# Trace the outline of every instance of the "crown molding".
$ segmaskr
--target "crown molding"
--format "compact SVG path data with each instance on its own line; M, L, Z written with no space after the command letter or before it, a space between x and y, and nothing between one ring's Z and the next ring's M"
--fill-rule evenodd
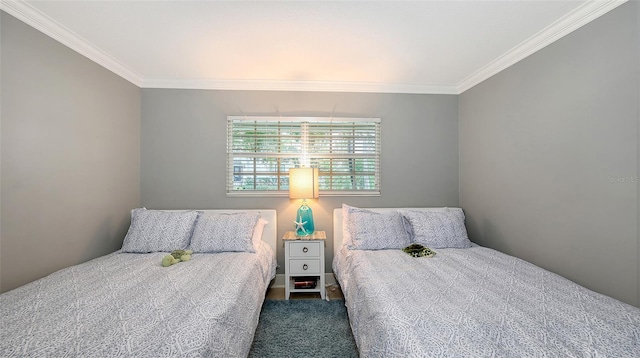
M294 91L317 92L351 92L384 93L425 94L458 94L456 86L438 85L404 84L360 82L302 81L251 80L225 80L205 79L201 80L149 78L144 80L140 86L144 88L200 89L223 90L245 90L268 91Z
M143 77L119 61L46 15L41 12L25 1L21 0L0 0L0 9L4 11L52 38L112 72L139 87Z
M626 0L593 0L587 2L523 42L511 50L502 55L469 76L457 84L457 92L460 94L523 59L570 33L604 14L628 1Z
M145 78L124 64L44 14L23 0L0 0L0 9L6 12L54 39L139 87L144 88L205 89L222 90L306 91L329 92L405 93L410 94L460 94L539 50L604 14L623 4L629 0L593 0L589 1L475 72L456 84L446 85L357 82L302 81L189 79Z
M24 0L0 0L0 9L4 11L75 51L109 70L137 86L143 88L236 90L283 91L351 92L390 93L425 94L458 94L455 85L446 85L400 84L387 83L353 82L305 81L249 80L184 79L145 78L131 69L127 66L35 8Z

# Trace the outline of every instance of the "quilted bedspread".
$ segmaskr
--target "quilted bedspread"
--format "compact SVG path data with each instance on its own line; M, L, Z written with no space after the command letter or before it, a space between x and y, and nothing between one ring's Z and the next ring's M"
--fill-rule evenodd
M483 247L476 246L466 249L439 249L433 258L414 258L399 250L366 251L341 249L336 256L333 267L343 290L353 332L362 357L640 357L640 309L589 290L568 280L520 259Z
M191 260L165 268L160 265L164 253L138 254L116 252L54 273L44 278L0 295L0 314L2 321L0 348L0 357L246 357L250 348L267 286L275 274L276 263L271 250L265 243L259 253L240 253L194 254Z

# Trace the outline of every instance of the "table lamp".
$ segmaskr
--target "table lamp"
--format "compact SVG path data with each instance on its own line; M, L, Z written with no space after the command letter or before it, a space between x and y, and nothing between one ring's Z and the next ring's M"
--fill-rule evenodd
M314 230L314 226L312 210L307 204L306 199L319 198L318 179L318 168L311 168L303 167L301 168L293 168L289 170L289 195L290 199L303 199L303 203L297 211L296 220L294 220L296 227L296 236L307 236L313 234Z

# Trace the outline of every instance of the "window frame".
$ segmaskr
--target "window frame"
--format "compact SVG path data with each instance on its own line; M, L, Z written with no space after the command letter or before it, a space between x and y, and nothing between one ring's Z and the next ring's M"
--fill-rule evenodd
M373 181L374 189L346 190L332 190L320 189L320 196L380 196L381 186L380 180L381 174L380 164L381 152L381 118L352 117L308 117L254 116L227 116L226 181L226 195L230 197L259 197L288 196L288 189L262 190L234 190L234 166L238 165L234 162L234 158L251 158L251 152L234 152L232 147L234 139L233 124L237 122L274 122L273 128L280 128L282 123L301 123L300 144L300 151L296 153L274 153L273 158L282 158L291 159L297 157L300 164L307 167L314 161L341 159L347 158L357 160L368 159L374 169L368 177L373 176ZM367 144L368 153L328 154L310 153L306 152L313 146L309 144L309 136L308 127L321 124L326 125L336 124L336 130L339 129L339 124L347 125L352 122L351 127L357 128L357 123L370 124L374 134L373 138L374 145ZM278 188L283 178L288 179L288 173L282 173L279 164L276 173ZM342 175L320 170L319 177L329 177L329 181ZM283 142L278 135L279 146ZM265 156L263 154L258 154L253 157ZM307 130L303 129L305 122ZM329 164L332 169L333 164ZM352 176L352 180L357 180ZM365 180L363 176L361 180Z

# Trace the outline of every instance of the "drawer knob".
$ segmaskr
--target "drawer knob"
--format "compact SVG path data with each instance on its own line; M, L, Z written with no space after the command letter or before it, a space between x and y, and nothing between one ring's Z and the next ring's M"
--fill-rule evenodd
M305 253L309 252L308 251L308 248L307 247L303 247L303 250L301 250Z
M308 269L308 265L306 264L303 265L303 270L307 270Z

